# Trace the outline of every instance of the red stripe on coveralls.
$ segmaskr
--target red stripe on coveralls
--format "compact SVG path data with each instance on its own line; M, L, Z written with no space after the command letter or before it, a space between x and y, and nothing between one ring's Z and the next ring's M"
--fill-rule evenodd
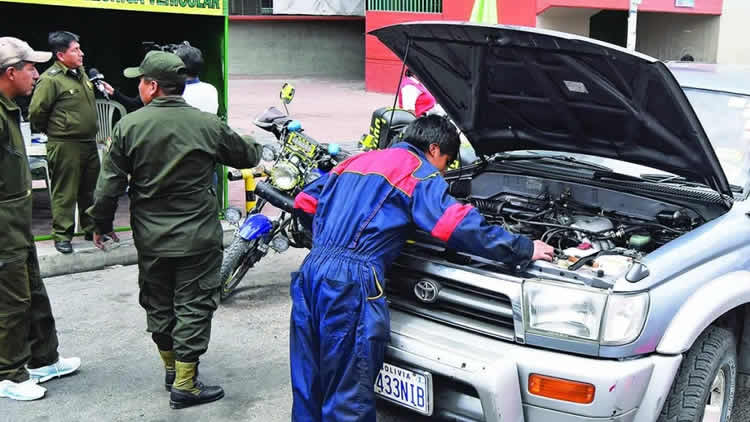
M392 185L398 189L411 196L419 180L413 176L414 171L421 166L422 162L419 157L405 149L397 148L373 151L358 155L347 160L334 168L332 172L340 175L345 172L366 175L370 175L374 174L382 176Z
M452 205L445 211L431 231L432 236L438 239L446 242L448 241L458 225L473 208L471 205L457 203Z
M316 212L318 200L312 196L304 192L301 192L295 197L294 206L295 209L300 209L309 214L315 214Z

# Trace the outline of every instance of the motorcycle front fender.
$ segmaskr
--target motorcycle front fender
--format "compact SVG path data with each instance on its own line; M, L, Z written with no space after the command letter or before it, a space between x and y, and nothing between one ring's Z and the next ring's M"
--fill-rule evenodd
M255 214L246 218L239 230L239 236L245 240L250 241L258 238L268 233L272 230L273 226L270 220L265 215L259 214Z

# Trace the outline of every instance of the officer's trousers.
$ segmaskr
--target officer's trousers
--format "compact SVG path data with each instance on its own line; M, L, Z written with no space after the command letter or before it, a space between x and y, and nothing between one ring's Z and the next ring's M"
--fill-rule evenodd
M160 350L174 350L177 361L196 362L207 350L210 338L212 315L219 305L220 287L219 272L222 259L222 250L218 250L198 255L181 257L161 257L138 255L139 273L139 303L147 312L147 331L153 333L152 337Z
M0 259L0 380L10 380L16 382L23 382L29 378L25 365L34 368L48 365L58 361L58 340L55 325L48 296L40 274L36 250L33 245L26 252L10 258Z
M293 303L290 326L290 361L293 396L292 421L297 422L329 422L376 421L374 383L383 363L385 348L389 339L389 314L381 282L383 273L365 257L349 252L345 249L314 248L305 260L299 271L292 274L291 295Z
M47 145L47 157L51 179L52 203L52 220L53 237L55 241L71 240L74 234L75 226L75 208L77 203L81 229L87 233L92 233L95 229L93 220L84 211L93 204L93 195L100 170L100 162L96 142L72 142L50 141Z

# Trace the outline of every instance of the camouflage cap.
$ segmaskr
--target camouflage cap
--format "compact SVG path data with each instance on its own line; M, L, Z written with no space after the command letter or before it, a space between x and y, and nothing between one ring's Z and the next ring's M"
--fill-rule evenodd
M126 68L123 73L126 78L138 78L144 76L159 81L174 81L184 77L186 71L183 61L176 55L172 53L161 51L150 51L145 56L139 67L134 67Z
M48 61L53 57L51 52L34 51L26 42L14 37L0 37L0 68L4 68L8 66L23 62L43 63Z

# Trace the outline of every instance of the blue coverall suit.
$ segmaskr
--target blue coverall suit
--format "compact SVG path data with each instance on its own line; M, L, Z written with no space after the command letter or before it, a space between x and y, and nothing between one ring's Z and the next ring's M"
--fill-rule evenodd
M296 213L313 215L313 246L298 272L292 274L291 292L292 302L290 341L290 360L293 395L292 420L296 422L325 421L329 422L376 421L374 383L383 363L385 348L389 340L390 322L384 291L384 275L416 227L430 233L453 248L516 266L525 266L532 257L534 243L528 238L511 234L497 226L488 225L475 208L460 203L448 193L448 185L434 166L427 161L423 152L408 143L399 143L391 148L359 154L341 163L329 173L307 186L295 199Z

